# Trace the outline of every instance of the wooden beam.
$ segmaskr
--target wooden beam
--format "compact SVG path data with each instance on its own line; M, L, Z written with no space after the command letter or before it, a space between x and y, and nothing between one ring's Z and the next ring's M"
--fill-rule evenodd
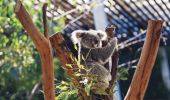
M138 24L142 26L143 29L145 26L145 24L140 20L140 16L137 17L133 15L131 11L129 11L127 6L125 6L124 1L120 0L115 0L115 1L120 7L121 8L126 12L127 12L127 14L133 18ZM138 19L138 17L139 17L139 18Z
M126 95L124 100L143 100L144 95L147 88L148 84L152 71L154 65L158 50L160 41L160 37L162 29L163 23L165 21L157 20L149 20L148 25L146 37L146 40L145 40L139 61L137 65L137 69L136 70L130 86L128 91Z

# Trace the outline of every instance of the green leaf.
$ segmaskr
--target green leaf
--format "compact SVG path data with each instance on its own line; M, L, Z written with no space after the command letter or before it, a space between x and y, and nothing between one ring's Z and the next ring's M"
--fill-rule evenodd
M67 67L73 68L71 64L66 64Z
M64 81L61 81L61 84L69 85L69 83Z
M82 54L82 60L85 61L86 61L86 60Z
M120 80L127 80L129 78L125 77L120 77Z
M70 54L69 54L72 61L74 61L74 58L71 52Z
M66 92L62 92L54 99L59 100L76 100L78 96L78 90L76 89L77 90L71 90Z
M68 90L70 88L67 86L56 86L56 88L64 91L64 90Z
M22 35L22 40L25 41L27 40L27 36L25 34L23 37Z
M92 80L90 83L85 85L85 92L86 92L89 97L90 95L90 93L92 85Z
M78 49L76 45L74 45L74 49L78 51Z
M74 58L74 60L78 65L79 63L79 62L77 58Z
M118 79L121 80L127 80L128 78L127 79L128 74L128 70L130 69L127 68L122 68L118 70Z

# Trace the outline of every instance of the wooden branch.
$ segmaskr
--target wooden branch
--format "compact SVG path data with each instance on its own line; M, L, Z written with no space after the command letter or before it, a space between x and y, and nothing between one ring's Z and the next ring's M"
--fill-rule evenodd
M112 59L112 65L111 70L112 80L108 83L110 83L110 86L112 86L116 79L117 70L119 57L118 50L117 48L113 54ZM108 27L107 27L105 31L106 31L108 38L114 38L113 32L115 31L115 27L112 25Z
M33 23L33 22L30 16L21 2L18 0L15 7L15 12L19 20L28 34L31 38L40 55L41 59L42 67L42 71L43 87L45 100L53 100L55 99L54 84L54 75L53 60L51 46L50 41L41 34L38 30Z
M146 39L144 43L143 48L139 61L137 65L137 69L136 70L130 86L128 91L126 95L124 100L143 100L144 95L149 81L150 77L154 64L157 54L158 48L159 48L161 29L162 30L163 21L159 20L150 20L148 23L147 33L146 35Z
M47 19L46 12L47 7L47 3L46 2L43 6L42 10L43 14L43 20L44 30L44 34L47 39L49 38L48 31Z
M38 83L36 83L31 92L31 94L28 98L28 100L33 100L34 97L37 92L41 86L42 84L42 79L40 79Z
M112 57L112 67L111 71L112 79L110 82L110 85L113 85L116 80L117 73L117 69L118 65L119 57L118 49L116 49Z
M116 48L114 54L113 52L112 61L111 74L112 78L110 82L109 83L109 88L107 90L108 92L112 90L110 89L114 89L112 87L116 80L117 72L117 70L119 58L118 48L117 50ZM113 26L109 26L111 27L107 27L106 30L105 30L108 36L108 38L113 38L114 37L113 32L115 31L115 27ZM114 100L113 95L113 94L109 96L107 96L106 95L105 100Z
M50 39L52 47L54 48L57 54L57 56L59 59L61 63L64 67L65 70L68 75L72 76L74 73L73 69L75 68L76 70L77 66L76 63L72 61L72 59L70 57L72 53L71 53L67 47L63 37L61 34L63 33L57 33L55 34L51 36L50 36L49 40ZM72 67L74 68L71 68L65 65L68 64L76 65Z
M23 26L29 36L30 36L34 43L38 51L43 51L40 49L44 48L44 46L40 44L42 44L48 45L48 42L46 38L41 34L33 23L33 22L30 16L26 10L25 8L20 1L21 0L18 0L15 7L15 12L19 20ZM41 41L36 41L39 40Z
M51 42L52 46L55 50L60 61L63 66L64 69L68 75L72 78L72 83L76 86L80 88L78 88L79 90L79 96L81 100L90 100L90 97L86 95L88 94L82 89L84 88L81 88L82 86L79 81L80 81L80 78L73 75L76 71L78 68L77 63L72 60L71 57L72 53L69 50L66 44L62 35L60 34L62 33L57 33L55 34L49 38ZM71 68L65 65L67 64L71 64L73 68Z

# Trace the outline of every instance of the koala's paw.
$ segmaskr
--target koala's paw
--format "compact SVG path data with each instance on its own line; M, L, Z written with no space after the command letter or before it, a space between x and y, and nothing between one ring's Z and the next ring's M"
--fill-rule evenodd
M109 86L109 83L103 82L99 82L97 83L93 86L92 90L95 94L106 95L107 95L106 90Z
M110 81L111 81L112 77L110 72L108 72L108 75L107 80Z
M115 37L110 40L111 44L114 44L112 43L117 44L118 39Z

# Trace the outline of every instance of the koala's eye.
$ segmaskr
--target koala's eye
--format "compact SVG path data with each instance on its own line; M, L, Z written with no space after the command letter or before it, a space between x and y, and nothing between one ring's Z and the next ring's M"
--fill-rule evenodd
M96 44L98 44L98 41L96 40L93 42Z
M93 39L89 39L89 41L93 41Z
M90 41L86 39L83 41L87 42Z

